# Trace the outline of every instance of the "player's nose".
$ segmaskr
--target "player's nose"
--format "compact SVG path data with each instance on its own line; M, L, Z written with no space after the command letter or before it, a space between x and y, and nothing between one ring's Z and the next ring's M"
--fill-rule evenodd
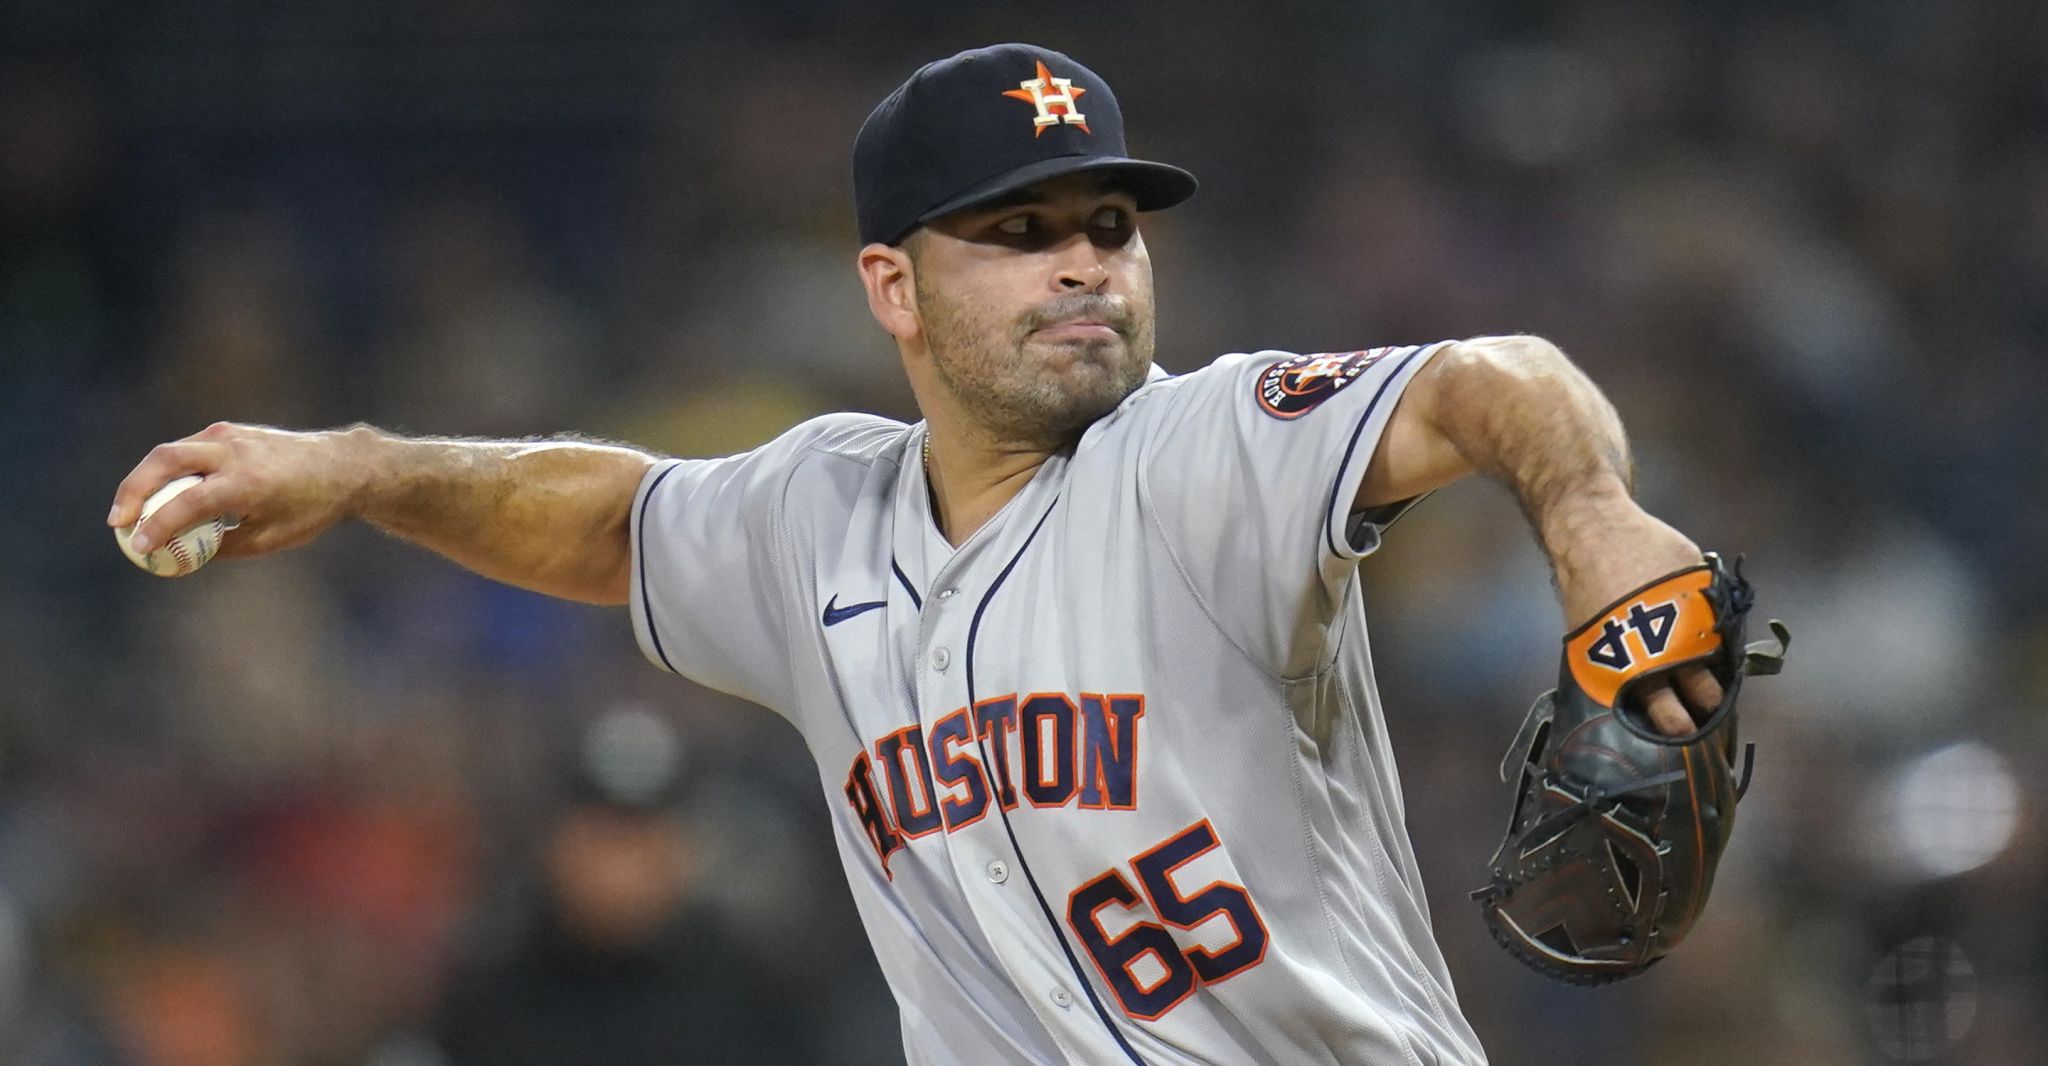
M1064 242L1054 250L1056 262L1053 287L1063 293L1101 291L1109 280L1110 274L1103 260L1103 251L1083 234Z

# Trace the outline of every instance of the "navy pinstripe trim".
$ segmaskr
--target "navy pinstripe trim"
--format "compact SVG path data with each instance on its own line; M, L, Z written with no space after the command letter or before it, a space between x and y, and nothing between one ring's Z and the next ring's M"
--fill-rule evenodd
M989 777L990 799L999 815L1021 871L1073 972L1095 1012L1133 1064L1145 1065L1107 1011L1075 954L1056 915L1048 903L1022 851L1000 796L1000 785L995 770L985 770ZM970 624L965 662L969 709L978 702L974 677L974 655L979 626L987 607L1058 505L1060 499L1056 498L1015 554L996 577L978 605ZM995 766L978 723L974 723L984 769Z
M648 592L646 565L648 554L645 531L646 518L654 493L664 479L676 470L680 464L673 464L660 473L642 497L640 514L637 526L641 546L639 562L639 578L643 608L651 641L657 656L665 667L673 673L679 673L667 658L655 624L653 605Z
M893 573L912 600L914 608L921 609L921 598L898 564L896 560L892 555L891 568Z
M1355 427L1344 453L1343 461L1338 466L1324 514L1326 540L1333 555L1343 554L1337 542L1333 519L1346 473L1363 432L1392 383L1400 377L1407 365L1423 354L1447 342L1441 342L1437 345L1421 346L1402 359L1383 381L1374 396L1367 404Z

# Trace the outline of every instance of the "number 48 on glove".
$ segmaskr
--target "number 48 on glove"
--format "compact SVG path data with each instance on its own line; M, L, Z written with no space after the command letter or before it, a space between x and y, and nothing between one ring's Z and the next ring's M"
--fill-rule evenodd
M1503 782L1520 775L1508 835L1491 862L1492 882L1473 893L1496 940L1515 957L1553 978L1580 984L1602 984L1638 973L1671 951L1690 930L1704 906L1753 764L1753 745L1744 749L1738 774L1735 705L1744 676L1778 673L1790 634L1780 621L1768 622L1775 639L1744 646L1744 626L1754 596L1739 568L1708 552L1703 564L1667 576L1619 600L1566 638L1558 688L1538 698L1501 765ZM1639 682L1691 663L1703 664L1723 686L1722 701L1688 737L1658 734L1630 699Z

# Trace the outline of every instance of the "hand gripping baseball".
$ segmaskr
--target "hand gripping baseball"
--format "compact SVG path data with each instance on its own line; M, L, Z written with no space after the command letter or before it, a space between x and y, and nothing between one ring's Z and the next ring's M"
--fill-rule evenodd
M1775 639L1744 646L1744 623L1754 597L1739 568L1708 552L1704 563L1666 576L1617 600L1565 638L1558 688L1539 697L1501 764L1503 781L1519 779L1507 837L1492 860L1492 882L1473 893L1494 936L1512 955L1547 975L1572 983L1597 984L1636 974L1673 949L1691 929L1704 905L1752 768L1753 748L1744 749L1740 773L1736 769L1736 702L1744 676L1778 673L1790 634L1778 620L1769 623ZM1644 719L1634 694L1675 668L1702 663L1720 685L1720 699L1690 735L1668 736Z
M132 547L144 554L181 531L217 515L233 516L240 523L221 540L220 557L260 555L305 544L347 516L361 476L348 431L298 432L219 422L194 435L154 447L118 486L107 524L118 529L136 521L145 500L170 481L189 475L201 475L201 483L169 499L137 525L129 541Z

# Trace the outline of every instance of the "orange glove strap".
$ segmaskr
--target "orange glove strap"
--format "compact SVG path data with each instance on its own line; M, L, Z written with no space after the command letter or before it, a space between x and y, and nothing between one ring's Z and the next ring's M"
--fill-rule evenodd
M1572 677L1581 690L1603 707L1614 708L1618 694L1630 683L1647 674L1708 657L1721 647L1722 639L1716 628L1716 613L1703 593L1713 582L1712 570L1703 564L1666 577L1630 594L1565 638L1565 658Z

